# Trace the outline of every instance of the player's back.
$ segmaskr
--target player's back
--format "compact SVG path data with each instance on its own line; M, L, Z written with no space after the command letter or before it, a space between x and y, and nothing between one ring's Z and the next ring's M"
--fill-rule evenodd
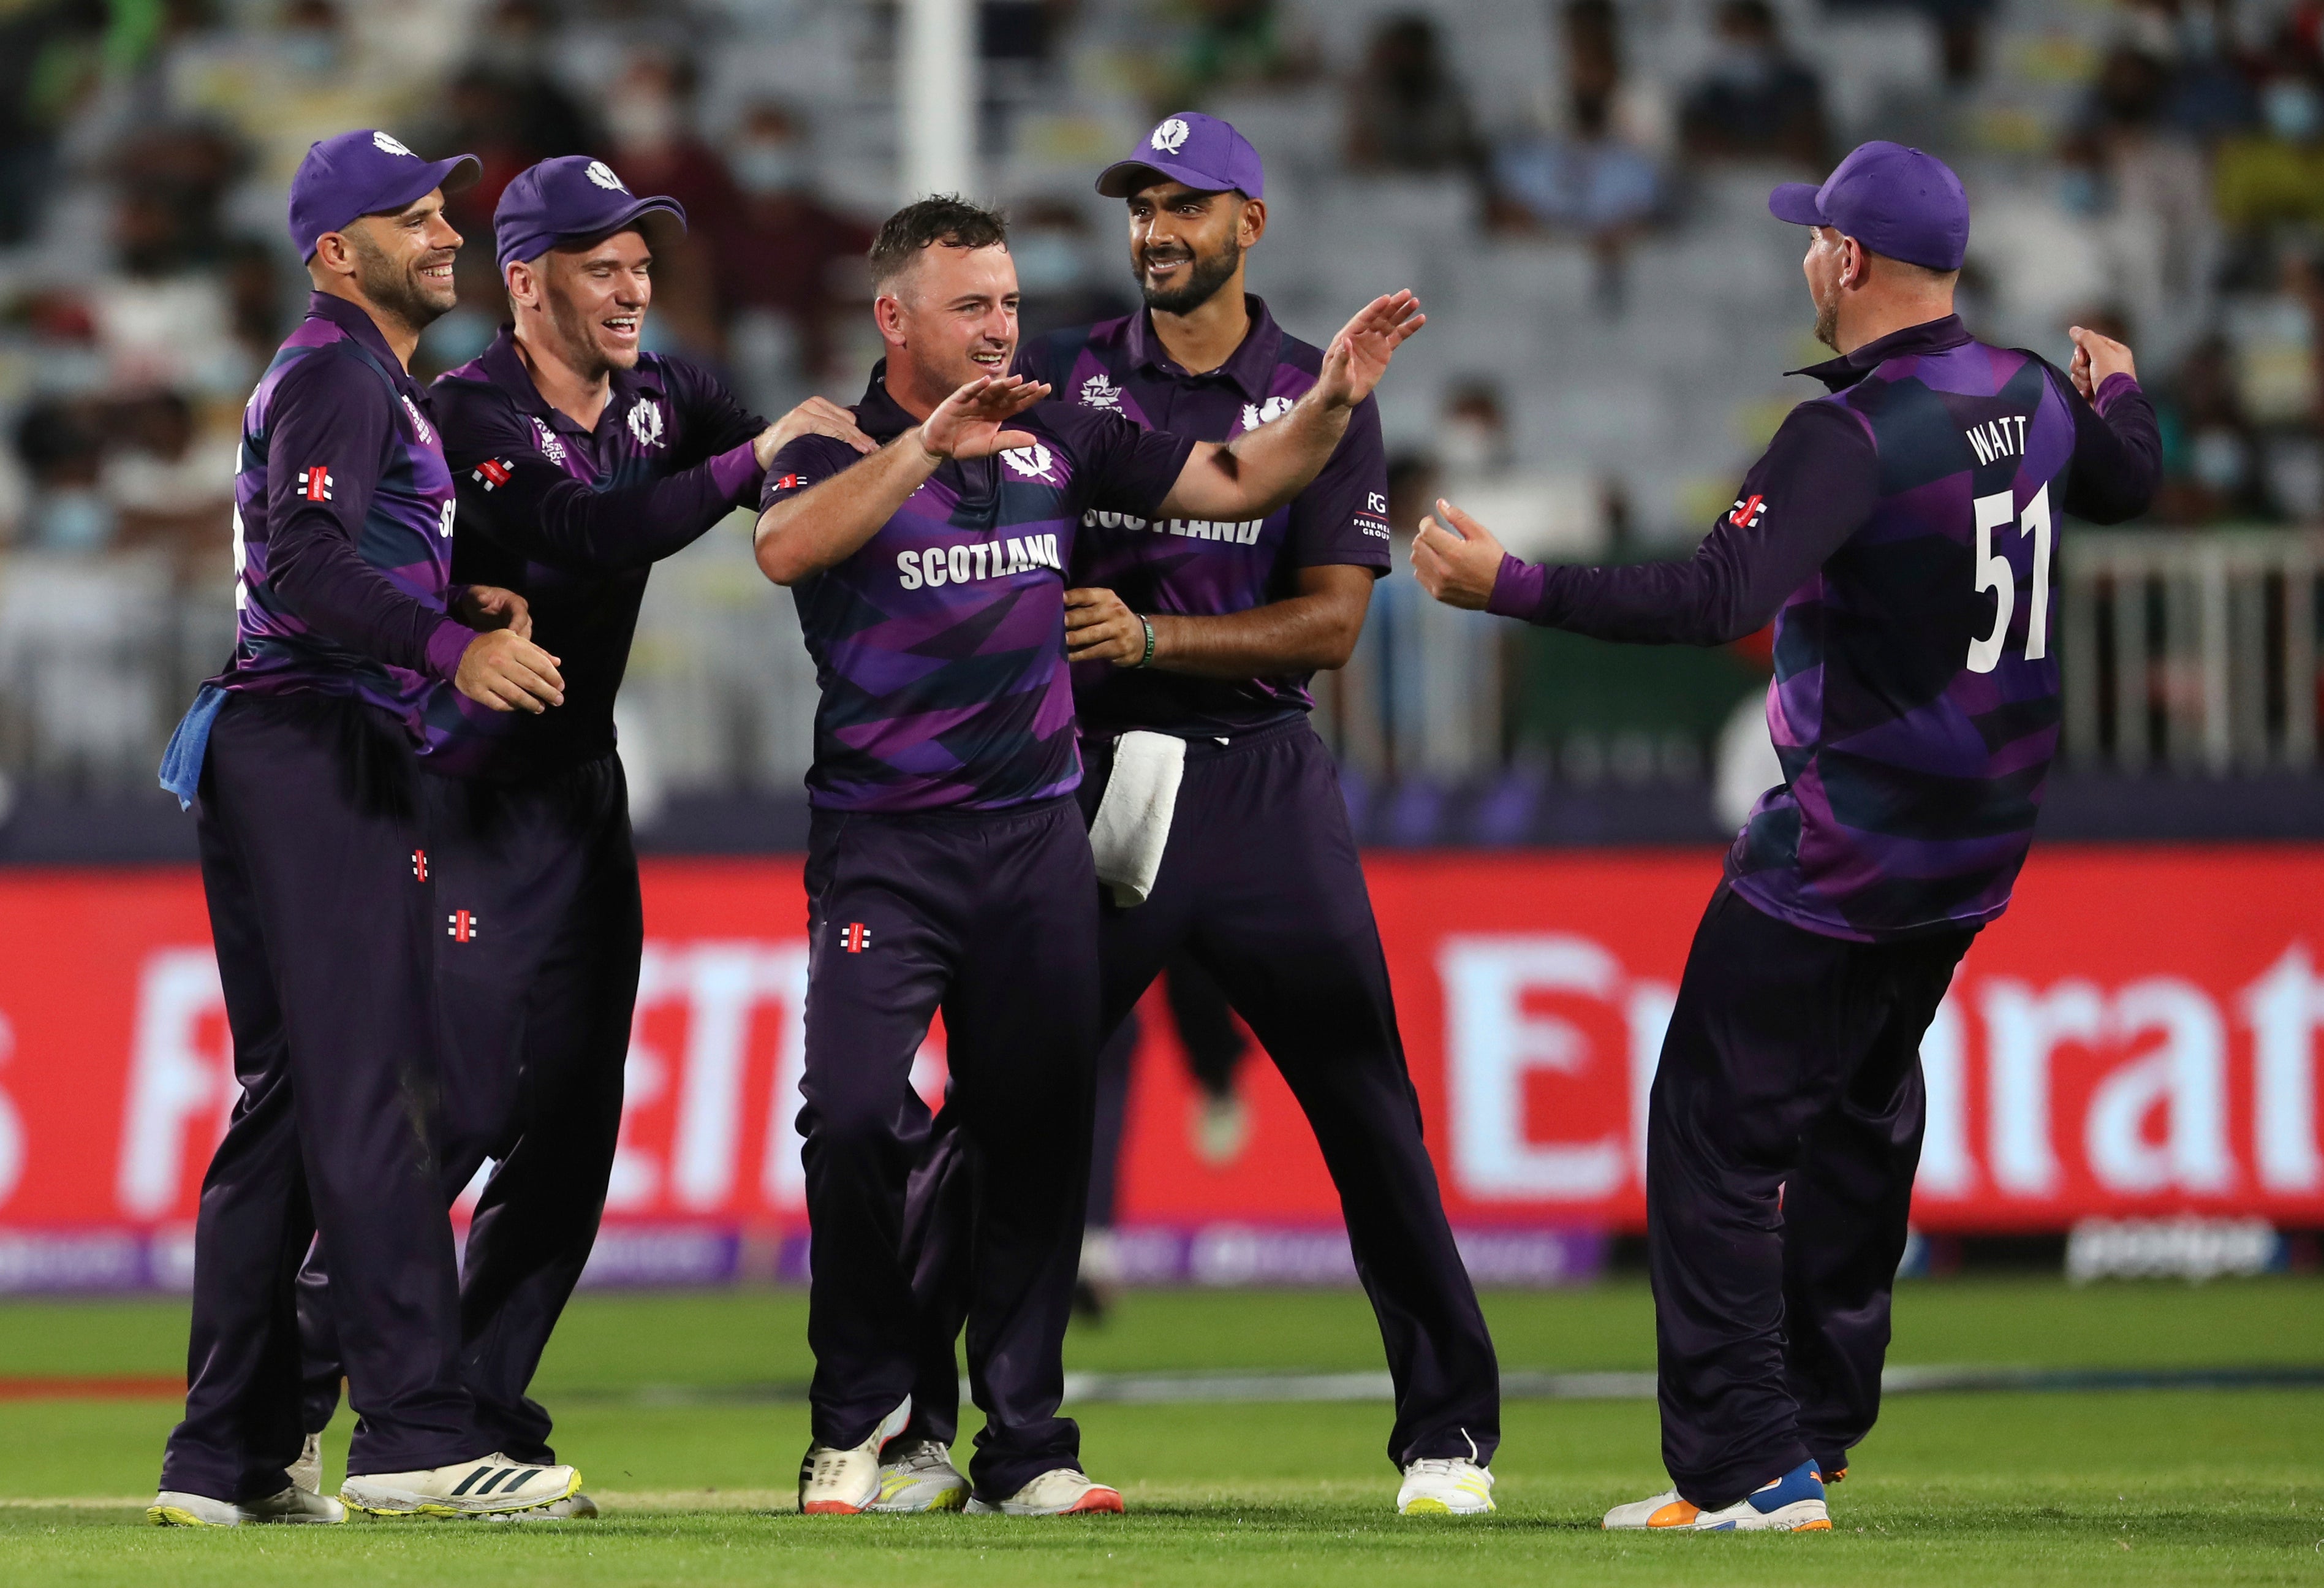
M1737 888L1769 912L1826 934L1877 938L1987 920L2000 913L2027 851L2060 728L2060 688L2050 605L2055 543L2071 493L2078 423L2062 376L2034 355L1967 340L1891 358L1820 402L1845 408L1877 455L1878 493L1867 521L1777 614L1768 718L1786 782L1763 798L1729 858Z

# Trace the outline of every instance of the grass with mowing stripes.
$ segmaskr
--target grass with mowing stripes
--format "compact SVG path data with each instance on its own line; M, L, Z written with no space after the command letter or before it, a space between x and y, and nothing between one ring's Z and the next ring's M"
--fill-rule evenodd
M2324 1391L1934 1396L1896 1399L1834 1498L1835 1534L1788 1538L1605 1536L1594 1525L1605 1507L1663 1486L1649 1403L1514 1404L1507 1409L1496 1518L1404 1521L1388 1514L1388 1408L1365 1405L1097 1406L1081 1413L1091 1470L1126 1489L1131 1516L1055 1522L965 1518L809 1519L782 1514L807 1424L800 1405L653 1405L616 1397L641 1384L794 1380L806 1375L798 1297L765 1293L583 1297L542 1371L543 1395L576 1394L561 1414L558 1443L609 1510L603 1523L530 1528L416 1523L201 1534L143 1528L135 1505L43 1506L36 1497L133 1497L147 1487L175 1407L161 1401L0 1402L0 1576L11 1583L310 1584L325 1574L374 1584L822 1583L1291 1583L1329 1576L1333 1586L1452 1577L1481 1585L1558 1580L1708 1583L2324 1583ZM1959 1281L1909 1286L1900 1294L1896 1361L2123 1366L2314 1362L2324 1284L2287 1279L2201 1288ZM1190 1292L1134 1295L1108 1328L1075 1332L1073 1365L1108 1371L1236 1367L1337 1371L1380 1365L1378 1341L1360 1296ZM181 1305L48 1303L0 1306L0 1374L111 1374L165 1371L183 1352ZM1618 1282L1582 1293L1488 1297L1505 1362L1513 1367L1580 1371L1650 1365L1649 1312L1638 1286Z

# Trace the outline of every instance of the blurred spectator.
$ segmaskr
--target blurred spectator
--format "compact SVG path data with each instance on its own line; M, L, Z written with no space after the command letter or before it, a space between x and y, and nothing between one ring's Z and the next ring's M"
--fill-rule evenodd
M113 444L98 472L102 494L116 516L121 546L156 544L170 551L181 568L215 556L228 548L238 445L235 436L224 432L202 439L191 406L178 393L162 392L117 403L106 417L106 430Z
M1040 200L1024 207L1013 218L1010 245L1022 296L1019 320L1021 338L1031 338L1056 329L1084 325L1128 314L1137 306L1123 283L1129 277L1126 259L1110 260L1093 231L1086 210L1077 205L1056 200Z
M22 243L33 234L47 204L53 198L56 148L60 126L96 83L109 9L103 0L54 0L48 4L17 4L0 7L0 246Z
M479 32L469 63L455 75L446 89L441 124L426 130L422 152L456 151L475 153L484 169L477 183L447 201L449 217L472 240L488 243L492 213L504 187L519 171L544 158L595 151L603 143L586 112L553 78L548 67L548 40L551 18L540 0L502 0L491 9Z
M1590 561L1601 557L1607 549L1606 516L1600 493L1586 475L1545 474L1520 466L1499 382L1480 376L1455 383L1448 389L1443 414L1435 429L1435 447L1441 475L1436 488L1489 527L1511 553L1526 560Z
M2259 438L2243 407L2232 350L2224 337L2214 336L2200 342L2164 383L2158 408L2164 445L2165 482L2152 515L2158 522L2190 525L2269 516L2270 507L2262 468Z
M669 242L654 258L654 314L647 320L649 338L670 338L696 351L714 352L720 345L718 308L708 220L733 210L736 190L719 155L704 143L695 130L694 77L689 64L651 50L633 54L607 93L604 110L613 167L633 193L667 195L678 200L689 217L687 235Z
M979 9L979 54L986 61L1016 63L1032 69L1051 64L1078 11L1080 0L982 0Z
M1274 0L1171 0L1165 11L1182 23L1181 35L1172 65L1155 86L1157 113L1200 104L1220 91L1256 86L1281 86L1313 78L1318 67L1314 44Z
M1789 54L1781 41L1776 16L1766 0L1724 0L1717 17L1714 57L1705 75L1686 96L1681 113L1682 135L1687 152L1701 159L1781 159L1821 172L1829 166L1829 142L1821 79L1815 72Z
M1467 97L1445 61L1437 24L1423 14L1405 14L1383 22L1371 35L1362 68L1350 87L1347 159L1357 168L1426 173L1466 170L1476 164L1479 148Z
M707 218L704 229L714 245L720 300L729 318L755 311L779 318L797 349L796 364L813 379L829 372L837 318L845 308L867 298L862 263L873 235L872 226L825 204L815 191L807 143L798 117L781 104L761 103L746 113L724 149L726 171L740 197L727 211Z
M50 401L33 405L18 423L15 439L19 456L30 477L32 496L18 542L32 550L93 555L111 546L117 530L116 516L99 487L103 457L102 431L93 404L84 400Z
M2094 83L2084 126L2106 184L2100 208L2108 214L2120 289L2135 317L2165 348L2184 346L2184 328L2200 322L2209 309L2217 250L2208 175L2200 150L2190 138L2170 126L2163 117L2172 86L2171 69L2160 58L2130 43L2110 50Z
M87 289L90 313L115 389L172 388L239 399L258 368L236 335L236 316L223 276L215 267L224 250L218 210L219 198L238 163L238 152L228 140L206 129L168 125L125 145L117 162L123 176L114 209L114 242L118 272L97 277Z
M2278 227L2324 228L2324 72L2289 62L2264 83L2260 92L2261 125L2255 132L2230 139L2218 150L2215 177L2218 219L2246 241Z

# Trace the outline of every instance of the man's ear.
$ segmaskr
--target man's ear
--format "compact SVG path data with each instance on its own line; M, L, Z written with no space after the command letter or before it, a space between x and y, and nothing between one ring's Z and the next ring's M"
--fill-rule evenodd
M338 275L353 275L355 270L352 245L342 232L333 231L322 234L317 240L316 249L309 261L309 272L319 278Z
M899 299L892 293L882 293L876 298L873 305L875 322L886 344L900 347L905 341L903 322L905 313Z
M504 271L504 287L512 303L530 308L539 307L542 300L540 282L538 273L530 263L520 260L512 260Z
M1264 200L1246 198L1241 206L1241 212L1239 221L1239 240L1241 246L1247 248L1256 244L1263 237L1268 223L1268 210Z

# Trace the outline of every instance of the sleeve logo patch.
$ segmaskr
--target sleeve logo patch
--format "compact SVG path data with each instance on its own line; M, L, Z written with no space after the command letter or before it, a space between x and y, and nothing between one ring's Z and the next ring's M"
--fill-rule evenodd
M1099 373L1084 382L1080 390L1079 400L1084 407L1107 411L1119 411L1122 393L1105 373Z
M1747 529L1756 527L1764 517L1766 505L1763 495L1752 494L1746 498L1736 501L1727 521L1733 527Z
M512 476L512 460L506 461L487 459L472 470L472 477L477 481L487 493L507 484Z
M327 502L333 500L334 477L326 466L310 466L300 471L300 490L305 499L311 502Z
M1044 444L1037 442L1029 447L1005 450L999 455L1006 466L1016 475L1026 479L1039 479L1051 484L1058 483L1053 470L1055 460L1053 454Z
M773 488L779 491L792 490L799 488L807 483L803 475L796 473L790 473L780 476L773 482Z

